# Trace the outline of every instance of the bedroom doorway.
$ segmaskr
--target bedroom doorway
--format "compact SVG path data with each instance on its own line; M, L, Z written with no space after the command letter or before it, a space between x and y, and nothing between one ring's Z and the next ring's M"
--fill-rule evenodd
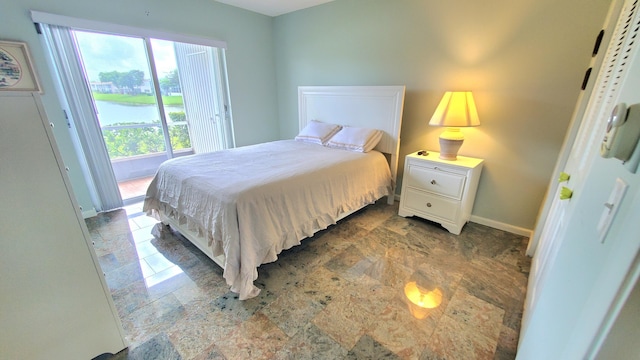
M70 128L76 128L78 137L77 147L86 159L86 177L93 181L92 195L98 211L104 211L141 201L152 178L161 163L172 158L234 147L233 130L228 96L224 48L134 35L123 35L102 31L90 31L43 24L48 46L51 50L69 108Z

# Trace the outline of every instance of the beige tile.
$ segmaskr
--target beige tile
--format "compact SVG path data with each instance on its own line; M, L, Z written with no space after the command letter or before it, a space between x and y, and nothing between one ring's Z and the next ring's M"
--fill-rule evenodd
M195 280L193 280L181 287L173 291L174 296L184 305L197 303L209 305L212 301L212 300L224 295L228 292L228 288L222 279L216 275L205 275Z
M514 330L509 327L502 325L496 352L501 354L495 356L504 359L515 359L518 344L519 336L518 332Z
M527 275L523 274L516 268L512 266L493 259L481 257L472 261L468 269L460 282L460 287L462 287L470 294L481 299L505 309L504 324L518 330L522 313L522 308L526 292L527 284Z
M426 345L427 341L435 329L437 324L437 319L432 316L421 319L417 319L411 315L408 305L404 302L396 301L385 308L376 318L372 323L367 333L374 339L388 349L406 359L418 359L422 350Z
M497 340L492 340L476 331L463 323L445 315L440 320L436 329L428 341L427 346L436 355L445 359L465 359L488 360L493 359L497 344Z
M273 357L277 351L281 349L289 340L288 336L281 330L262 313L258 313L248 319L237 328L233 330L217 341L216 345L227 358L234 359L268 359Z
M304 272L296 267L291 265L288 257L282 257L283 261L278 261L271 263L261 265L258 269L258 279L254 282L256 286L266 289L272 292L277 296L282 293L297 286L302 279Z
M213 344L208 347L202 352L200 354L193 358L193 360L226 360L226 359L222 353L215 345L216 344Z
M154 237L147 226L156 220L137 217L130 221L122 210L99 215L86 221L101 264L106 270L108 283L130 345L129 354L137 357L154 349L185 359L260 359L373 358L378 357L407 359L514 359L530 261L524 254L528 239L476 224L468 224L458 237L425 220L397 217L397 207L380 202L303 241L301 245L281 253L277 262L260 266L257 286L263 289L257 298L239 302L237 294L232 294L222 276L223 270L177 233L166 230L161 238ZM415 309L404 294L404 287L408 281L437 284L443 293L442 303L437 308L421 313L427 317L415 318L410 311ZM154 256L157 273L174 276L154 277L157 283L150 287L143 279L139 261L140 256Z
M325 263L324 267L339 275L345 279L350 280L357 280L361 278L372 264L371 260L363 255L353 244L336 255L330 260Z
M364 276L356 282L352 282L344 286L342 291L344 296L350 296L353 301L354 301L363 308L366 309L369 314L374 317L381 313L390 301L399 294L400 290L390 286L385 285L376 279L366 276Z
M362 228L368 231L372 230L377 227L381 225L388 219L394 215L393 213L387 211L383 207L377 206L379 207L371 206L373 207L368 207L357 213L352 216L351 220L353 224Z
M505 311L487 302L469 294L460 288L453 296L446 309L445 314L454 320L465 325L469 330L480 334L492 340L497 341L499 335L502 327L502 322Z
M130 233L120 233L122 234L106 236L104 235L99 235L99 237L92 237L94 244L94 248L98 256L100 256L111 253L115 253L119 251L128 251L130 252L136 249L134 248Z
M398 216L390 216L382 225L383 227L396 233L402 236L406 236L411 226L412 221L411 219Z
M122 318L123 326L127 334L127 338L131 348L135 348L158 334L164 332L172 326L185 315L185 309L173 295L169 294L144 306L140 307L128 315Z
M166 331L172 343L183 359L190 359L195 357L214 345L214 339L224 338L225 334L220 332L235 330L237 325L228 328L215 326L211 326L211 324L222 322L223 314L213 312L209 309L200 307L187 308L184 316L177 321Z
M347 350L342 347L333 339L324 332L319 329L312 323L307 323L304 328L300 329L292 339L280 350L276 354L274 359L281 360L332 359L341 359L347 354Z
M312 321L318 328L326 333L346 349L351 349L369 326L373 322L374 318L368 310L364 308L351 296L344 296L334 300L323 310L314 317Z
M442 358L479 359L492 359L496 350L505 311L466 292L463 288L459 288L448 303L445 311L427 345L430 350Z
M318 267L304 278L298 287L308 296L323 305L326 305L336 298L342 295L342 290L349 282L339 276L335 273L323 267Z
M313 317L325 307L303 293L300 289L295 289L279 296L276 300L261 310L268 318L290 337L292 337L300 330L304 328Z

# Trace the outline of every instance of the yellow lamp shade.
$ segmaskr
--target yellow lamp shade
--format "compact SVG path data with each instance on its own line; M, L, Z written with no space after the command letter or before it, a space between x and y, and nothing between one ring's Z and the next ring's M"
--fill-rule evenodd
M440 102L428 124L432 126L442 126L447 128L440 136L440 158L446 160L456 160L458 151L464 140L464 136L458 128L465 127L479 126L480 122L474 100L471 92L446 92Z
M446 92L440 102L428 124L432 126L455 127L466 127L479 126L480 123L474 99L471 92Z

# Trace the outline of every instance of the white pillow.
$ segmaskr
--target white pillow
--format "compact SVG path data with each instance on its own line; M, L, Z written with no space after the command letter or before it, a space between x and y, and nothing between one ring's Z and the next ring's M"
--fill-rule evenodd
M383 134L381 130L365 128L351 127L343 127L340 131L331 138L325 145L329 147L361 152L369 152L376 146L381 139Z
M341 125L330 124L312 120L305 127L295 138L295 140L300 141L314 143L318 144L323 145L335 134L341 129Z

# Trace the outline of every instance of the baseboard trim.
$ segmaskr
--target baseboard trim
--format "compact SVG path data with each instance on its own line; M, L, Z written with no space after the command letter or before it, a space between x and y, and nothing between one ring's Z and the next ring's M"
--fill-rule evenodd
M94 207L91 209L86 211L82 211L82 212L83 219L85 219L97 216L98 213L97 212Z
M528 229L508 224L493 220L473 215L472 214L469 221L476 223L500 230L531 238L533 231L532 229ZM400 200L400 195L395 193L395 200L399 202Z
M512 233L530 238L532 237L533 230L520 227L512 225L489 219L473 215L471 215L470 221L476 223L487 226L497 229Z

